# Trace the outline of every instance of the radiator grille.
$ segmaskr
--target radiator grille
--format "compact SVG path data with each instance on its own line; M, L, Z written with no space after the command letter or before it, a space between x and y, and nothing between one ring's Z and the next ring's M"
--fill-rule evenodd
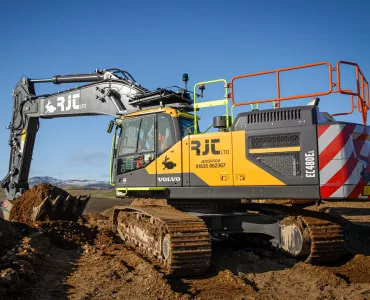
M300 135L298 134L286 134L282 135L265 136L251 137L250 140L250 148L253 149L273 148L280 147L285 147L300 146Z
M285 109L283 110L265 111L255 112L251 113L247 115L247 124L253 124L260 123L273 122L282 121L299 120L301 117L301 109Z
M251 157L258 161L261 164L271 169L276 172L282 176L301 176L301 172L300 153L298 152L286 152L282 153L271 153L255 154L251 154Z

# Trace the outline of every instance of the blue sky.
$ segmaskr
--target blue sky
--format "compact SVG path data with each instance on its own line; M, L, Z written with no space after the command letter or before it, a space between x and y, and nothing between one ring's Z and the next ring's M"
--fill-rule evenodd
M98 68L118 67L129 71L141 85L150 89L172 85L182 85L182 73L188 72L191 86L200 81L222 78L229 80L236 75L327 60L334 65L339 59L357 62L370 79L370 23L369 16L370 2L365 0L349 1L202 1L83 1L8 1L1 4L0 15L0 97L2 105L0 112L0 169L5 177L7 172L9 149L8 143L9 132L4 127L10 123L12 104L11 91L23 74L31 78L50 77L54 75L90 72ZM41 120L41 127L37 138L30 176L46 175L64 179L73 178L107 180L109 171L109 156L112 135L105 133L110 117L82 117L48 120ZM285 94L300 93L303 89L303 83L311 85L307 88L326 89L327 76L324 70L321 77L313 71L305 74L297 72L283 78ZM238 97L243 101L275 95L274 81L268 78L248 85L241 84ZM331 111L348 110L349 99L344 96L322 98L322 109ZM47 84L36 86L36 93L54 92L64 87ZM205 90L208 98L219 98L223 96L222 85ZM211 113L223 113L213 110L200 112L204 117L201 125L207 128L211 121ZM348 121L360 121L359 115L352 115ZM352 74L349 69L347 78Z

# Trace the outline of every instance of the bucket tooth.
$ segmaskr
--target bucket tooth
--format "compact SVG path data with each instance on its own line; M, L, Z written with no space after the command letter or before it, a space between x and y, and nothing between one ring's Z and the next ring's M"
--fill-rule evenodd
M63 206L63 199L59 194L52 202L52 214L54 215L59 213Z
M71 204L71 203L73 200L73 198L69 195L64 201L62 211L63 214L66 215L68 214Z
M82 214L86 207L90 199L90 195L84 195L82 196L78 196L76 203L73 210L73 215L77 216L78 217Z
M49 197L46 197L41 203L41 204L36 207L33 208L33 211L31 216L31 220L33 221L37 221L41 219L47 215L51 212L52 202L51 202Z

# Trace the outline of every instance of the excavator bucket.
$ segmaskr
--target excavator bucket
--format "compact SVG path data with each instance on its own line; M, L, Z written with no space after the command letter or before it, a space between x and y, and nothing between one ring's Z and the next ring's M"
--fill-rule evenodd
M90 195L82 195L75 197L70 195L66 198L60 195L55 198L56 199L51 199L49 196L45 198L39 206L33 208L31 219L32 221L36 221L45 219L54 220L64 220L77 221L82 214L86 207L90 199Z

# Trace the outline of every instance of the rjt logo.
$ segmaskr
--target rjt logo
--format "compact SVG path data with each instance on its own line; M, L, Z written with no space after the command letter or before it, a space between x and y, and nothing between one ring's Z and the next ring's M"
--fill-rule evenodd
M64 96L57 97L57 106L60 107L61 111L67 111L71 110L71 107L73 110L77 110L81 108L86 108L86 104L77 104L77 99L81 98L80 97L80 94L75 94L71 95L68 95L67 102L67 106L65 106L65 103L66 101Z
M191 150L195 150L197 156L202 155L208 155L211 150L211 153L215 155L218 155L222 152L218 150L216 150L216 144L220 142L220 139L211 139L210 142L207 138L205 141L204 149L201 153L201 141L199 141L195 140L191 141Z

